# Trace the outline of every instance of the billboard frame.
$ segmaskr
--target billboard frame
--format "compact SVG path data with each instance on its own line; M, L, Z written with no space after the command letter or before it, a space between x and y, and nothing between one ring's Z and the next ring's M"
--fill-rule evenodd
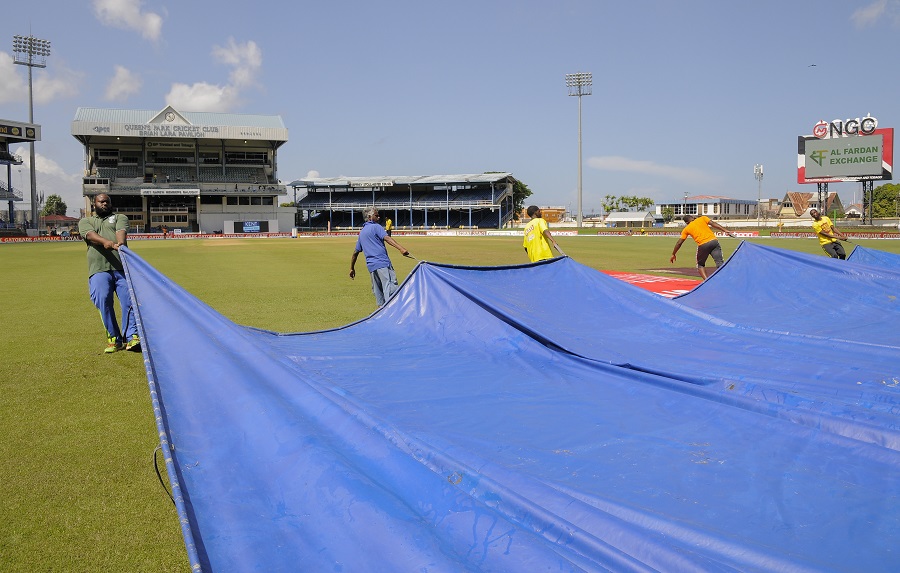
M894 128L879 128L866 135L853 135L840 137L841 139L860 138L882 135L882 169L880 175L871 175L828 177L806 177L806 142L811 141L821 141L825 139L837 139L835 138L821 138L814 135L798 136L798 184L873 181L893 179L893 150Z

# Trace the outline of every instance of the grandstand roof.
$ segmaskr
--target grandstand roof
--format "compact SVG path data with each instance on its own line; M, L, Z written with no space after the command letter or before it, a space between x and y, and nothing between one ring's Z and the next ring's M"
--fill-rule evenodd
M36 124L19 122L5 119L0 119L0 142L12 143L16 142L37 141L41 141L41 126Z
M196 125L214 125L247 126L278 128L285 128L284 124L280 116L274 115L244 114L178 111L170 106L163 110L132 110L78 107L74 121L91 121L113 123L149 123L156 117L170 109L181 116L190 123Z
M330 178L311 178L296 180L290 183L290 187L375 187L405 185L430 185L476 183L492 183L512 178L512 174L504 172L490 173L418 176L384 176L350 177L345 176Z
M169 105L161 110L132 110L78 107L71 127L73 136L112 136L198 138L267 140L285 142L288 137L288 131L279 115L270 115L180 111Z

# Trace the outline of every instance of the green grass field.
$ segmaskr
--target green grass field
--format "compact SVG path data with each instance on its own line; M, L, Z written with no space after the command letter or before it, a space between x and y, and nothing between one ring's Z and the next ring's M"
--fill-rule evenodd
M0 430L2 434L0 477L5 492L0 512L0 571L96 572L101 571L185 571L189 569L176 511L158 483L151 458L158 441L141 354L122 352L104 356L104 332L97 312L88 299L84 247L83 243L0 244L0 261L6 275L0 291L7 309L0 320ZM349 261L355 238L287 239L133 241L132 250L203 301L237 323L284 332L316 330L338 326L363 318L375 309L364 261L357 262L357 280L349 280ZM575 260L592 268L636 272L668 268L674 237L559 237L560 246ZM469 265L507 265L527 262L519 238L435 238L395 236L420 260ZM813 239L757 240L764 244L822 255ZM900 241L861 240L864 246L900 254ZM405 278L416 262L391 251L399 279ZM694 248L690 241L680 252L677 267L690 267ZM738 240L722 239L726 257L733 252Z

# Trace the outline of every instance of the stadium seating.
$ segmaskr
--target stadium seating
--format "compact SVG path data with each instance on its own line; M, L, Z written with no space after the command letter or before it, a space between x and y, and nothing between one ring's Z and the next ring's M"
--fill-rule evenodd
M383 220L390 216L397 228L495 228L509 220L509 213L504 214L502 221L496 210L497 191L489 188L455 190L437 189L428 190L414 189L411 196L409 188L394 190L341 190L313 192L298 200L297 205L301 211L312 212L307 225L313 228L327 228L330 220L332 229L341 228L358 228L362 223L362 211L369 206L376 206L381 212ZM409 206L412 200L412 214Z

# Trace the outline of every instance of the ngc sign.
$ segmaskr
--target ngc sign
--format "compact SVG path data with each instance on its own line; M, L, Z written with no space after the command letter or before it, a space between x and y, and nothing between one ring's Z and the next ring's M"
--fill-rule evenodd
M834 120L831 122L820 121L814 126L813 135L817 138L821 139L852 136L865 136L872 135L878 127L878 120L868 114L865 118L860 118L841 120Z

